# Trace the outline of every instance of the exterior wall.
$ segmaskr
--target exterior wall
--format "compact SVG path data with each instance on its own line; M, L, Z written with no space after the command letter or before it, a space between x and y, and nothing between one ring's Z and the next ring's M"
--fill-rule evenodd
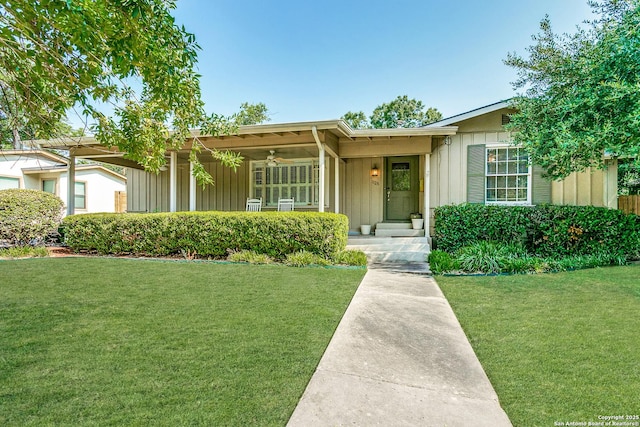
M49 159L29 156L25 155L7 155L0 152L0 176L5 177L18 178L20 181L20 188L27 189L41 189L40 184L41 180L37 177L23 175L22 168L33 168L40 167L45 168L59 165L60 164Z
M251 160L245 160L238 168L236 172L216 162L204 163L205 170L212 175L215 184L204 187L198 185L196 192L196 211L244 211L246 207L246 199L250 197L251 181ZM158 175L135 169L127 169L127 211L132 212L169 212L169 171L161 171ZM189 197L190 175L189 164L185 161L178 161L177 211L189 211ZM333 158L326 156L325 183L325 211L333 213L335 202L335 163ZM341 186L345 179L344 165L342 167L340 176ZM307 210L316 211L318 207L306 208L296 207L296 210ZM346 199L342 193L340 205L344 206Z
M376 223L383 221L384 215L383 211L384 199L384 160L381 156L380 157L366 158L345 159L344 190L346 200L343 211L349 218L349 229L352 231L359 231L360 226L364 224L375 226ZM375 164L380 171L380 175L376 178L370 176L370 171Z
M617 208L617 160L610 160L607 164L607 168L603 170L594 169L592 168L580 173L574 173L562 181L554 181L552 184L552 203L566 205L584 205L603 206L611 208Z

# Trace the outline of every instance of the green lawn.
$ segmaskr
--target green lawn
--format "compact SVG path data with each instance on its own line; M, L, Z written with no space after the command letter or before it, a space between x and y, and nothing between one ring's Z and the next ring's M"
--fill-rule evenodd
M571 422L598 422L600 415L640 416L640 266L633 266L592 269L556 274L524 275L488 277L437 277L437 281L453 308L514 426L551 426Z
M0 261L0 425L284 425L295 407L354 292L365 270L308 268L298 269L281 266L232 265L97 258L69 258Z

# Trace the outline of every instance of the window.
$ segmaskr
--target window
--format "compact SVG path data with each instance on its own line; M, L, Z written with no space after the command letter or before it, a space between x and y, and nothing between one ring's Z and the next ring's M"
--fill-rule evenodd
M76 209L86 209L86 182L75 182L75 200L74 204Z
M530 194L530 180L531 174L528 156L524 150L518 147L488 147L486 150L486 203L493 203L520 204L529 204L531 199Z
M47 192L52 194L56 194L56 180L54 179L43 179L42 182L42 191Z
M317 162L312 160L303 160L290 163L282 163L275 166L268 166L262 161L252 163L252 198L262 198L265 206L277 206L278 198L294 198L296 206L318 205L318 195L319 187L318 183L319 177L319 168Z
M20 188L20 182L19 178L7 177L0 177L0 190L11 189L16 189Z

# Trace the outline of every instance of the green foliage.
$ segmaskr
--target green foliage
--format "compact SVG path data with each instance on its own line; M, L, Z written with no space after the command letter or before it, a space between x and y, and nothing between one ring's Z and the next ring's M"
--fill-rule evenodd
M26 245L43 243L47 236L55 232L60 224L63 212L63 203L61 199L52 194L36 190L11 189L0 191L0 241L6 241L12 245Z
M48 252L46 247L40 246L35 247L29 246L17 246L13 247L5 248L0 248L0 258L21 258L44 257L48 257Z
M339 252L334 256L333 261L337 264L352 266L367 266L367 258L365 253L359 250L345 250Z
M618 159L618 195L636 195L640 194L640 165L632 159Z
M252 264L269 264L273 262L273 261L268 255L264 254L256 253L255 251L247 250L240 251L235 251L231 252L228 256L228 260L234 262L246 262Z
M429 265L432 272L436 274L442 274L448 272L452 272L460 269L460 265L458 261L450 254L444 251L440 250L434 250L429 253L428 260Z
M7 88L15 108L24 114L24 126L32 130L36 138L49 138L55 135L55 127L65 116L67 110L76 106L95 121L94 135L98 141L110 147L114 146L126 153L126 157L143 165L147 170L156 171L165 163L165 153L168 148L177 149L183 146L192 128L200 128L203 134L216 135L236 127L222 116L205 114L198 75L195 71L198 47L194 35L177 25L170 13L175 7L175 0L102 1L56 1L6 0L0 7L0 79L3 88ZM214 157L230 167L236 167L240 161L238 154L213 151ZM211 176L202 168L196 168L196 178L201 182L211 182ZM107 116L98 110L105 102L113 106L113 116ZM197 137L191 149L196 152L203 148ZM138 93L129 84L133 80L141 85Z
M602 252L630 259L640 258L640 217L617 210L588 206L561 206L549 205L527 206L502 206L494 205L462 204L437 207L435 213L435 235L440 249L452 253L465 246L472 245L480 241L489 241L520 245L529 253L536 256L555 258L578 255L589 255Z
M518 258L524 254L526 257L526 252L523 248L516 245L509 245L485 241L481 241L472 245L461 248L456 254L456 260L459 264L461 269L466 272L499 273L503 271L503 264L511 258Z
M290 266L294 267L315 266L325 266L330 264L330 261L323 257L317 254L309 252L305 250L302 250L297 252L291 253L286 255L285 263Z
M367 129L372 127L368 120L364 112L360 111L356 112L349 111L340 118L343 120L353 129Z
M284 259L287 254L303 250L328 258L345 249L347 241L348 221L345 215L329 213L294 212L180 212L176 213L131 214L88 214L66 217L64 221L65 242L73 251L91 251L103 254L132 254L148 256L173 256L184 253L195 254L199 257L225 258L230 251L251 250L278 260Z
M270 120L268 113L268 109L264 103L250 104L247 102L241 104L240 108L240 112L235 115L235 122L239 125L254 125L263 123Z
M528 48L528 59L511 53L504 62L518 71L519 78L514 84L515 89L524 89L525 93L513 99L513 107L518 110L507 127L513 133L514 141L526 149L532 162L543 167L551 177L559 179L589 167L605 167L603 152L618 156L636 158L636 165L640 165L640 45L640 8L637 0L606 0L592 5L599 18L593 21L588 29L579 29L574 35L556 35L547 16L540 24L541 32L534 38L535 44Z
M437 109L433 108L426 109L422 102L415 99L409 99L407 95L400 96L388 103L384 103L374 109L370 119L371 126L374 128L410 128L423 126L441 119L442 115Z

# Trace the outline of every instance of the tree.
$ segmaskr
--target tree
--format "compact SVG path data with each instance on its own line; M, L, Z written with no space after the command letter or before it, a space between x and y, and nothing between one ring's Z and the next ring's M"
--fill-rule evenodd
M545 168L550 177L560 179L589 167L604 167L604 154L640 159L640 2L636 0L606 0L602 2L589 2L598 18L589 24L587 28L578 28L575 34L558 35L554 33L548 16L541 21L539 34L533 37L534 44L527 48L528 58L511 53L504 62L518 71L518 80L513 83L514 89L525 91L513 99L513 107L519 111L512 116L508 129L513 131L514 141L525 148L533 162Z
M254 125L263 123L270 120L268 113L268 109L264 103L250 104L247 102L243 102L240 107L240 112L235 115L235 122L239 125Z
M425 110L424 104L420 101L413 99L409 99L407 95L399 96L391 102L376 107L370 117L370 121L373 128L407 128L424 126L439 120L442 118L442 114L435 108L429 108Z
M199 49L194 36L176 25L170 11L175 8L175 0L106 0L97 2L89 0L5 0L0 5L0 81L12 91L25 117L26 127L32 129L36 138L49 138L68 110L74 106L96 121L93 131L95 138L105 146L116 147L126 153L125 157L139 163L148 170L157 171L165 162L165 150L182 148L192 128L200 128L203 134L215 135L232 130L236 126L224 117L205 114L199 86L199 76L194 70ZM197 154L205 148L196 137L190 153L196 177L202 184L214 182L197 159ZM238 154L211 150L212 156L235 169L242 159ZM99 111L100 102L113 106L113 113L110 117Z
M360 111L356 112L349 111L340 118L349 124L350 127L354 129L363 129L372 128L364 112Z

